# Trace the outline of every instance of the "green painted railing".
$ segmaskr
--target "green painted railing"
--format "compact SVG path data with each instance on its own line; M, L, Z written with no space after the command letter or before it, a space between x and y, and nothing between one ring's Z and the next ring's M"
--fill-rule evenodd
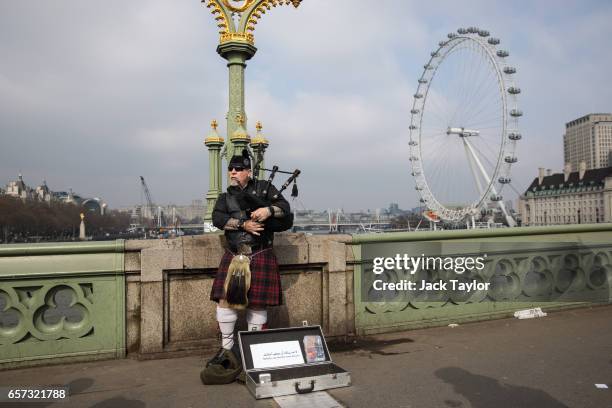
M356 330L358 334L368 334L510 316L516 310L534 307L553 309L612 302L612 224L583 225L476 230L460 230L407 233L372 234L354 235L351 243L355 260L354 290ZM459 276L441 269L419 270L413 275L402 269L390 269L379 275L373 274L373 260L377 257L393 257L398 254L462 257L487 254L484 269ZM487 290L463 291L449 289L445 291L373 291L373 280L382 279L389 282L396 282L403 279L415 282L460 279L492 284Z
M599 224L560 225L541 227L528 227L485 229L476 229L468 230L464 229L456 230L423 231L413 232L375 233L353 235L352 244L364 244L384 242L400 242L431 241L463 239L503 238L510 237L515 238L519 237L540 236L575 234L585 233L602 232L612 233L612 223L603 223Z
M124 266L124 240L104 242L45 244L0 245L0 367L13 367L60 361L73 361L123 357L125 353L125 289Z

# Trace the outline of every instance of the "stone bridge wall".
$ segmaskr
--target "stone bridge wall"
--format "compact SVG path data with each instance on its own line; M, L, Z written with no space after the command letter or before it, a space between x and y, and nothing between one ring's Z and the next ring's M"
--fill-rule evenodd
M198 349L218 348L217 324L215 318L215 302L208 300L215 273L223 253L223 236L214 234L155 241L149 240L127 241L125 249L127 353L143 358L154 357L161 353L175 353ZM355 333L354 321L352 249L345 244L352 238L347 235L312 236L285 233L276 235L274 251L279 261L285 302L282 306L269 309L269 324L273 327L300 326L304 320L312 324L320 324L328 337L335 338L349 336ZM239 327L245 328L244 315L240 314Z

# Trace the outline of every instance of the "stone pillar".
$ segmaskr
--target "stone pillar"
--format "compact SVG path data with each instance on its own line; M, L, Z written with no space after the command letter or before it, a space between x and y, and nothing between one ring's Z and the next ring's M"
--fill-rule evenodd
M212 225L212 212L217 199L220 194L222 189L221 174L221 159L220 152L225 140L219 136L216 130L217 128L217 123L214 119L211 124L212 129L205 142L209 152L209 189L206 195L206 212L204 218L204 228L205 232L215 231Z
M85 240L86 238L85 226L84 221L84 214L82 213L81 212L80 217L81 219L79 231L79 239L81 240Z
M217 48L217 52L228 61L229 79L229 109L226 117L227 121L227 137L229 142L226 147L226 157L228 161L235 154L240 154L241 150L248 145L248 141L244 141L242 137L234 138L234 134L238 131L240 127L246 128L247 124L247 119L245 109L245 92L244 88L246 61L253 57L258 49L255 46L245 41L230 41L221 43ZM239 122L241 117L243 122L242 127Z

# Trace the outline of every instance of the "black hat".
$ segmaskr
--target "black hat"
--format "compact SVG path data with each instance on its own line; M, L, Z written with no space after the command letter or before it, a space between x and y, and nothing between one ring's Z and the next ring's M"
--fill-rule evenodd
M250 158L246 149L242 149L242 155L234 155L231 159L229 163L229 167L241 167L245 169L250 169L251 167L251 162Z

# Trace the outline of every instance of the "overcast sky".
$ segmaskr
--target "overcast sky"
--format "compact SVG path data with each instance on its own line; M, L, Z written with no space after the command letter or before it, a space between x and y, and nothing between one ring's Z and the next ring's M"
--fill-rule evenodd
M565 123L590 112L612 112L611 70L612 4L608 1L507 1L303 0L300 8L278 7L262 17L255 33L257 53L247 66L246 106L251 134L256 120L263 121L265 135L271 142L267 161L288 169L301 168L299 208L356 210L387 207L391 201L410 209L418 204L408 160L408 128L412 98L425 61L449 31L473 25L490 30L510 52L510 61L518 67L517 82L523 91L520 100L523 139L518 148L519 163L513 168L513 185L524 191L541 166L559 171L563 167L562 137ZM203 142L211 119L218 119L224 137L227 106L227 67L217 54L218 32L210 11L196 0L109 0L102 2L78 0L0 1L0 185L16 178L19 171L31 187L46 180L51 190L72 190L83 196L101 196L112 208L141 203L139 175L144 176L157 203L186 204L203 197L208 187L208 154Z

